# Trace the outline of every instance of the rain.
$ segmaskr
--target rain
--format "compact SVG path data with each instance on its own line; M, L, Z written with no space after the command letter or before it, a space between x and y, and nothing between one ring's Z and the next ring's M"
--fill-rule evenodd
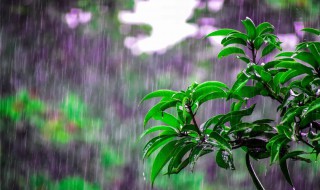
M153 157L146 159L142 158L144 146L151 137L139 138L145 128L143 124L145 115L157 100L152 100L139 104L146 94L159 89L184 90L194 82L220 81L231 87L237 76L247 66L235 57L217 58L218 53L222 50L221 37L203 38L211 32L223 28L231 28L244 32L244 28L240 21L249 17L256 23L269 22L274 25L284 51L294 51L296 45L311 38L300 30L305 27L320 28L320 2L314 0L133 0L1 0L0 5L0 149L0 189L97 190L140 190L145 189L168 190L183 189L187 190L204 189L223 190L227 189L248 190L256 189L246 168L243 151L237 149L234 153L234 170L221 169L215 162L215 154L208 154L200 158L192 170L188 167L177 175L159 175L152 188L150 179ZM320 190L320 163L288 162L296 190ZM266 189L276 189L287 190L292 189L276 165L270 165L269 160L252 161L255 169ZM251 120L267 118L279 121L279 115L275 115L278 102L259 96L248 102L257 104L254 113L250 116ZM229 111L230 103L221 100L207 102L197 113L197 121L202 124L212 116ZM262 65L273 59L278 52L276 51L259 61ZM159 124L156 120L147 125Z

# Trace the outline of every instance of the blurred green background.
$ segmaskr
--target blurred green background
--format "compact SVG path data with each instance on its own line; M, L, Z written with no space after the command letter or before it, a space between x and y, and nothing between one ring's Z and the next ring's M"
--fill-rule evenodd
M221 47L218 39L203 40L202 36L216 29L228 27L243 30L240 21L247 16L257 23L267 21L272 23L275 27L285 50L292 50L295 44L309 38L298 31L304 26L319 28L320 2L316 0L144 0L11 0L1 0L0 5L0 79L0 189L39 189L58 190L73 189L77 190L106 189L116 190L135 189L151 189L150 178L150 168L152 160L141 160L142 149L147 139L138 140L143 128L142 121L144 115L152 103L137 106L143 96L154 89L167 88L176 90L185 89L192 81L219 80L230 85L235 79L236 73L246 66L231 58L218 60L216 56ZM235 159L236 171L228 171L218 168L215 164L213 154L209 154L200 160L194 172L186 171L172 177L162 176L157 179L154 189L164 190L183 189L187 190L202 189L222 190L227 189L254 189L243 159ZM297 189L320 189L319 181L320 177L319 163L310 163L290 162L289 167ZM253 163L267 189L290 189L277 166L269 166L268 160ZM276 107L274 102L259 97L255 100L259 106L253 117L277 119L275 115ZM198 120L203 122L214 114L227 112L228 107L223 101L215 101L199 111ZM235 158L243 158L242 152L235 152Z

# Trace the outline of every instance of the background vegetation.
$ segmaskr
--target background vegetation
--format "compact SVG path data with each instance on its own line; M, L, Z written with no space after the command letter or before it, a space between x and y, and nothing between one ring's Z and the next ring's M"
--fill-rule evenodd
M138 142L139 135L143 130L143 117L150 105L143 105L138 110L138 105L143 96L156 89L164 88L178 90L183 88L194 81L219 80L229 85L236 80L236 73L246 66L231 57L219 61L216 56L221 47L213 41L199 39L204 35L199 28L198 34L173 45L164 52L135 55L124 44L128 36L150 35L152 27L138 24L130 25L122 23L119 19L119 11L132 10L137 3L132 0L102 0L98 1L82 0L65 1L61 0L3 0L0 5L1 16L0 47L0 99L0 171L0 189L150 189L151 185L149 181L151 160L146 160L143 164L141 155L144 142ZM188 21L198 27L204 29L209 26L219 28L229 27L244 31L239 21L247 16L257 23L267 21L274 24L278 34L291 34L291 38L283 46L289 51L292 47L289 42L306 40L309 36L301 36L295 29L302 23L308 27L319 28L319 2L310 0L295 0L285 1L267 0L261 1L241 0L225 0L221 9L215 11L210 9L209 1L199 0ZM194 173L186 171L182 174L169 178L160 176L155 185L156 189L255 189L247 172L243 160L235 160L236 171L225 171L218 168L211 156L205 156L195 167ZM290 163L289 169L297 175L292 176L297 189L318 189L319 164ZM257 172L267 189L290 189L278 168L256 165ZM66 14L79 10L92 13L90 21L79 24L74 28L70 27L65 18ZM274 102L258 98L254 101L261 102L254 117L274 119ZM198 120L203 122L214 114L224 111L230 106L218 101L213 104L206 104ZM244 154L240 150L236 155ZM284 40L289 37L283 35Z

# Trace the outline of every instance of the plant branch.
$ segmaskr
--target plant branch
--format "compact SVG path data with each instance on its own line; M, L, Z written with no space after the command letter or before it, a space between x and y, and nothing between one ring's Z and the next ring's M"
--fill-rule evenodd
M305 144L310 147L314 149L315 147L306 141L300 136L297 136L298 139Z
M200 129L196 121L195 116L195 115L192 111L192 109L190 105L187 105L188 111L192 118L192 120L197 130L197 134L198 132L199 136L202 136Z

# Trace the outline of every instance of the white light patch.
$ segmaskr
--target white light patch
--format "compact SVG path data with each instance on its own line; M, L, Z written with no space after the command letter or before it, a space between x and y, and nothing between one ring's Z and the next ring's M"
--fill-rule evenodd
M135 0L135 8L134 12L126 11L121 11L119 14L119 18L122 23L127 24L149 24L152 28L151 35L143 38L141 36L133 43L126 43L131 45L127 48L130 48L134 54L148 53L159 52L164 52L167 48L172 46L180 42L188 37L194 36L198 30L196 25L186 23L187 20L192 16L193 12L197 5L197 0L153 0L147 1ZM133 42L132 37L131 38L130 42Z

